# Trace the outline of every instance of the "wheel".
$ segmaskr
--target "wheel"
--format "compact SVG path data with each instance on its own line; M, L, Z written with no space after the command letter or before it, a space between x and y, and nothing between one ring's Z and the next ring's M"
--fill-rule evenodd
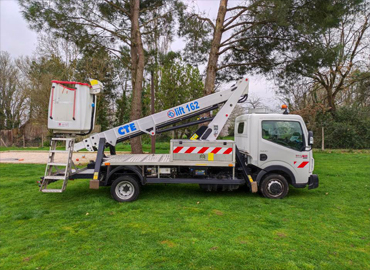
M289 185L287 181L282 175L276 174L270 174L265 177L260 185L260 192L264 197L274 199L281 199L285 197L288 193L289 189Z
M121 176L114 181L111 187L111 194L114 199L119 202L130 202L135 200L138 198L140 191L140 186L136 179L130 176Z

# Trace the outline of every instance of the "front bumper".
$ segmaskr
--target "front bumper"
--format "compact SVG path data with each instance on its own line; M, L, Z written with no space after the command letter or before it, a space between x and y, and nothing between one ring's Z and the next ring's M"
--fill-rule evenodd
M319 184L319 180L318 175L314 174L312 174L309 178L308 184L308 188L309 190L312 189L318 188Z

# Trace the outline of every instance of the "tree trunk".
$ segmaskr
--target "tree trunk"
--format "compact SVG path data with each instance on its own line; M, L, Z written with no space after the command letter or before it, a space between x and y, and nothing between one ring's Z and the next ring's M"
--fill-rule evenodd
M336 112L335 97L332 93L333 92L331 88L329 88L327 89L327 93L328 103L329 111L332 115L334 117L336 116Z
M214 92L215 81L217 69L217 64L219 56L218 54L222 37L223 30L223 26L226 12L228 0L220 0L220 3L216 22L212 41L211 46L207 68L207 72L206 76L204 94L208 95Z
M322 127L322 145L321 150L324 151L325 149L325 141L324 143L325 139L324 132L324 127Z
M223 29L223 25L224 23L228 0L220 0L220 3L217 17L213 36L206 73L205 86L204 91L204 95L208 95L214 92L215 82L217 70L217 64L219 56L218 54L222 37ZM209 112L202 115L204 117L209 117L210 113Z
M131 0L131 42L132 74L132 99L131 106L130 121L136 120L141 117L142 109L142 104L141 99L144 68L144 53L143 46L140 33L139 22L139 18L140 0ZM142 149L141 140L139 136L130 140L131 145L132 153L142 153Z
M119 125L123 124L125 119L124 119L126 114L126 110L127 96L126 97L127 89L127 80L125 80L125 82L124 86L121 100L119 101L117 111L118 109L118 123Z

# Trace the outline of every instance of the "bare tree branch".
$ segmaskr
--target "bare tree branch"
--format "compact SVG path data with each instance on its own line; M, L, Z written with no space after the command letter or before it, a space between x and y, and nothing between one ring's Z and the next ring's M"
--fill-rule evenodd
M237 6L230 8L226 9L227 12L239 9L247 9L250 7L242 6Z
M243 30L238 31L233 34L227 39L223 41L220 45L220 47L224 46L226 45L223 45L232 39L240 34L245 32L247 30L253 27L252 25L246 28L241 29Z
M232 19L225 24L224 23L223 29L224 27L224 31L227 31L227 29L232 29L230 28L226 28L231 24L237 19L246 11L248 10L248 7L246 7L240 11L235 15L232 18Z
M121 6L114 3L112 1L104 0L104 1L115 8L120 10L121 11L127 16L130 18L131 16L131 14L125 9L121 7Z
M218 67L217 66L217 71L228 67L246 66L257 66L261 64L260 62L250 62L248 63L232 63L228 64Z
M208 18L201 17L197 14L193 14L187 19L193 18L191 17L195 17L200 20L208 22L212 27L214 30L215 28L215 26L213 22Z
M228 31L229 30L238 26L245 25L253 25L257 23L253 22L245 21L243 22L237 23L228 27L224 28L223 31L224 32ZM262 24L266 23L266 21L262 21L257 24Z

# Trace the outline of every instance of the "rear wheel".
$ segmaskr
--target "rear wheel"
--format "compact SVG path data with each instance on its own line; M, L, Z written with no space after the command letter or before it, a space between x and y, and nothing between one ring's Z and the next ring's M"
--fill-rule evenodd
M288 193L289 189L289 185L287 181L282 175L276 174L270 174L265 177L260 185L260 192L264 197L274 199L281 199L285 197Z
M130 176L124 176L117 178L113 183L110 191L112 196L116 201L121 202L130 202L135 200L138 198L140 191L140 186L136 179Z

